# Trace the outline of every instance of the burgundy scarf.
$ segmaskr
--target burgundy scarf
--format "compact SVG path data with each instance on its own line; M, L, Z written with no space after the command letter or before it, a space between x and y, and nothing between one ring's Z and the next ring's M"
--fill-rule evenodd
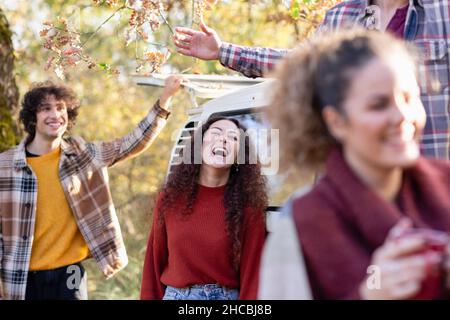
M360 180L350 168L345 161L341 150L335 149L327 161L326 175L330 184L332 184L336 192L336 198L346 209L347 218L353 221L356 227L371 245L375 247L382 245L390 229L403 217L410 217L415 227L422 228L428 228L450 232L450 163L437 160L426 159L421 157L414 166L404 171L402 187L398 196L398 205L387 201L380 197Z

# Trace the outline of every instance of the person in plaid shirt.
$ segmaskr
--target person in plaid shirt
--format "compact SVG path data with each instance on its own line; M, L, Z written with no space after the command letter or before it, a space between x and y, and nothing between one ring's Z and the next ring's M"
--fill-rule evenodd
M76 120L79 104L76 95L70 88L50 82L40 83L27 92L23 100L20 118L28 135L19 145L0 154L0 299L28 300L43 299L87 299L86 275L80 262L92 256L106 278L110 278L127 265L128 260L108 183L107 168L139 154L148 148L164 126L169 115L168 107L170 98L180 88L181 76L171 76L166 79L164 91L151 110L132 132L121 138L106 142L87 142L79 137L65 135Z
M391 32L413 43L421 50L423 61L419 69L419 76L422 100L427 114L427 123L421 143L421 151L426 156L450 160L450 92L449 79L450 5L449 1L421 0L349 0L341 3L329 10L318 32L332 31L355 26L360 26L371 29ZM217 33L202 22L200 26L202 31L197 31L187 28L177 27L174 42L180 53L206 60L213 60L218 59L222 65L237 71L249 77L261 77L273 68L276 64L288 51L268 48L255 48L239 46L221 41Z

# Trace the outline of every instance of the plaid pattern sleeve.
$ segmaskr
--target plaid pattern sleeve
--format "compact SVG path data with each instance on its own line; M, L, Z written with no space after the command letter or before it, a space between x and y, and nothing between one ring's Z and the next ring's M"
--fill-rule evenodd
M259 77L263 77L266 72L270 71L283 56L287 54L288 50L284 49L261 48L257 47L256 48L240 46L228 43L223 43L219 52L219 60L222 65L231 69L239 72L248 77L254 78Z
M138 125L134 130L125 136L108 142L96 142L88 143L88 147L93 151L94 156L100 167L108 167L126 159L136 156L147 149L152 143L165 125L167 119L170 113L166 110L161 108L158 100L148 114Z

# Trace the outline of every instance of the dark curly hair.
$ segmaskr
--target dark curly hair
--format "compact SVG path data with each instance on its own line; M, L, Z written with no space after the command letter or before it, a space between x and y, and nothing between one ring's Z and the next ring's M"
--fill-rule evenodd
M75 123L80 105L79 101L75 92L67 86L55 84L53 81L46 81L44 82L34 83L30 89L25 95L21 105L20 116L20 120L23 125L25 130L28 134L28 141L34 138L36 131L36 123L37 119L36 115L39 110L40 105L49 95L53 95L57 101L65 101L68 115L68 125L67 130L71 129Z
M233 122L238 128L240 132L240 147L238 159L240 161L232 166L226 187L223 202L226 211L225 215L226 231L231 244L231 258L237 270L240 261L241 243L240 239L243 221L244 209L251 207L255 213L264 213L268 203L266 188L266 178L261 173L261 166L258 160L253 146L247 134L241 134L246 132L246 128L235 119L224 117L213 117L192 133L180 155L183 160L180 164L174 165L168 178L161 189L161 195L158 208L159 213L159 223L163 222L165 214L180 200L180 195L184 195L185 206L183 210L178 211L182 218L191 214L198 190L198 180L202 161L196 161L201 158L201 144L193 141L203 141L204 134L212 124L220 120L227 120Z

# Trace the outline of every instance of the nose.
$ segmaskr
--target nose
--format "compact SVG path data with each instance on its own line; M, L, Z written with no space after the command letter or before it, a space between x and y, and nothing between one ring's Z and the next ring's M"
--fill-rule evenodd
M404 97L399 97L395 99L395 102L392 108L391 107L392 113L391 111L392 115L391 117L392 121L396 124L400 124L411 116L412 109L410 105L405 101Z
M57 108L50 108L49 113L50 116L54 117L58 117L61 113Z
M225 144L227 139L226 138L224 135L219 135L217 139L218 141L223 143Z
M397 106L393 108L392 115L392 121L396 124L402 123L404 121L408 118L407 110L408 109L403 106Z

